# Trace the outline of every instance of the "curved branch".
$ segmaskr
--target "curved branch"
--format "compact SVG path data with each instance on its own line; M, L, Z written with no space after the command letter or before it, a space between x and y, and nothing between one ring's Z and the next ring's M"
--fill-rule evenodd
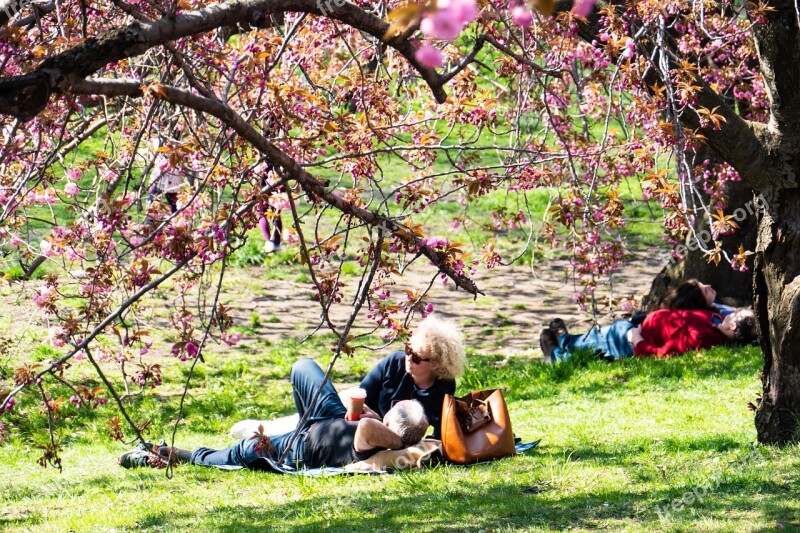
M283 167L290 178L298 182L307 194L321 199L344 214L353 216L364 222L403 236L413 241L420 253L429 259L458 286L475 296L482 294L472 280L453 269L435 249L423 243L421 239L395 220L354 205L329 191L324 183L306 171L290 156L271 143L229 107L218 101L186 92L171 86L161 85L159 93L167 100L175 104L182 105L215 116L261 152L266 155L272 165ZM135 81L84 80L76 83L69 88L74 94L102 94L108 96L118 96L141 97L143 93L142 85Z
M13 23L13 27L24 27L35 24L38 19L43 15L50 13L56 9L55 1L50 1L46 3L34 3L23 0L13 0L6 5L4 9L0 10L0 27L6 26L15 15L27 7L29 7L34 13L18 20Z
M142 54L152 47L182 38L207 32L216 28L242 23L258 24L263 18L272 14L287 12L303 12L335 19L381 40L398 51L415 68L430 87L437 101L444 102L446 98L441 77L432 69L423 66L415 59L416 47L409 39L398 37L383 39L389 26L385 21L349 2L335 2L329 12L317 0L236 0L173 16L168 16L153 22L137 21L88 39L68 50L45 61L32 73L0 79L0 114L10 115L27 122L43 110L52 94L65 91L71 84L96 73L112 63Z
M775 180L776 156L769 147L776 146L775 134L765 125L748 122L740 116L713 90L704 84L698 98L698 105L709 110L717 108L716 113L724 117L725 121L720 124L719 128L700 127L697 113L687 110L681 118L685 124L698 129L706 138L705 143L719 156L732 165L746 182L755 189L762 190L769 182Z
M773 135L767 127L747 121L740 116L726 103L724 99L701 80L697 80L701 87L697 102L698 107L713 109L726 120L717 128L701 127L700 117L694 110L686 109L680 118L682 125L697 129L707 139L706 144L722 159L731 164L748 184L755 189L760 190L775 178L776 157L770 147L775 146L776 142ZM578 35L585 41L590 43L594 40L602 42L599 38L600 18L604 10L611 6L617 9L628 9L623 0L599 1L595 3L590 15L583 19L573 19L578 26ZM565 13L571 10L574 4L573 0L557 0L554 7L555 13ZM650 87L660 82L659 74L651 67L642 82ZM644 55L649 56L656 45L651 41L644 49ZM681 68L673 59L670 63L670 69ZM646 46L640 42L636 44L641 48Z

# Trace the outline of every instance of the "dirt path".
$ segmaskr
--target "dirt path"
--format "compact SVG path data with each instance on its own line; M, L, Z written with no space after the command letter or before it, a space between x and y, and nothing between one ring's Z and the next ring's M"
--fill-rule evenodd
M483 354L523 355L539 356L538 337L543 326L556 316L563 317L572 331L585 331L591 323L590 317L578 310L572 297L574 290L572 283L565 281L566 261L550 261L533 271L529 265L503 267L480 273L474 280L485 295L474 299L463 291L455 289L452 282L444 285L437 279L432 288L429 300L439 315L454 321L462 326L467 344ZM231 307L235 324L245 326L256 316L262 325L242 337L242 344L247 345L262 339L277 341L287 338L304 338L320 322L320 306L310 299L310 283L285 279L267 279L264 266L229 270L222 303ZM16 338L34 330L42 331L30 338L46 341L47 318L31 302L28 290L35 288L39 282L30 282L24 294L16 287L4 287L0 292L0 322L4 335ZM662 265L650 256L639 254L613 279L616 296L646 293ZM172 311L172 301L156 298L149 301L155 311L147 326L153 334L159 330L170 336L167 317ZM433 274L432 267L419 264L417 270L406 272L403 287L421 289L427 286ZM342 327L346 323L350 309L347 305L338 305L331 315L337 325ZM367 318L364 310L356 327L362 331L374 328L375 323ZM168 356L166 344L156 342L156 346L163 345L164 349L153 347L152 356ZM225 345L210 345L211 350L227 350ZM283 278L298 277L299 268L293 273ZM611 321L607 316L602 322Z
M567 261L550 261L532 272L530 266L517 266L485 271L475 279L484 294L475 300L463 291L456 290L451 282L443 286L438 280L433 286L430 299L439 315L455 321L462 326L467 343L482 352L507 355L538 351L538 339L541 328L553 317L561 316L574 331L587 330L592 319L579 311L573 300L573 283L564 281ZM237 322L246 321L254 313L261 317L272 317L268 328L260 328L260 334L273 341L288 337L302 337L319 321L320 311L319 305L309 299L309 284L274 280L265 283L264 290L235 302L237 308ZM633 259L622 271L612 278L616 297L636 293L640 296L647 292L653 279L663 265L652 257L642 254ZM409 273L411 284L422 288L430 279L431 269L420 268L425 273ZM349 308L340 306L332 314L335 323L344 325ZM375 324L365 318L358 324L367 327ZM254 269L253 276L259 277L258 269Z

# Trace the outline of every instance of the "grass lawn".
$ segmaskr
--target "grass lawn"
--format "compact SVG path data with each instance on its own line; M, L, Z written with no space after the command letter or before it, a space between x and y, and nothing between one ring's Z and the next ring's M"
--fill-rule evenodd
M525 356L508 360L470 352L469 371L459 383L459 392L486 387L505 387L516 434L526 441L542 438L542 445L525 455L471 468L442 466L413 473L316 479L242 471L229 472L187 465L176 468L172 480L161 470L123 470L115 461L127 447L106 437L105 419L113 414L109 406L98 412L65 411L73 418L62 435L64 472L36 465L37 455L18 434L0 448L0 473L4 484L0 497L0 530L7 531L495 531L535 531L557 529L631 531L759 531L800 529L800 460L796 446L782 449L756 447L752 416L746 405L759 393L760 353L752 349L718 349L667 360L634 360L610 364L583 358L551 368ZM209 352L189 391L187 412L175 442L184 447L230 445L227 429L238 419L284 415L292 410L288 381L290 363L303 354L324 353L329 338L301 345L293 341L219 353ZM161 396L137 401L138 412L153 420L151 437L168 436L187 368L167 370ZM337 365L336 383L354 384L377 356L360 354ZM45 420L33 414L26 423L31 435Z

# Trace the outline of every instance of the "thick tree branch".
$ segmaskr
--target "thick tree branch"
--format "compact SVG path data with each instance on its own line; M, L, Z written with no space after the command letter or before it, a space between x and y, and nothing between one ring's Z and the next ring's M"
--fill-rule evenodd
M306 171L290 156L271 143L233 110L219 101L192 94L170 86L162 85L160 91L165 99L173 103L215 116L261 152L266 155L271 165L283 167L290 178L298 182L305 192L313 197L319 198L343 213L357 218L367 224L383 228L387 231L401 235L415 244L421 254L429 259L459 287L476 296L482 293L470 279L454 270L436 250L425 244L407 228L394 220L354 205L329 191L324 183ZM76 83L69 88L74 94L102 94L106 96L118 96L141 97L143 93L142 84L135 81L84 80Z
M757 190L762 190L775 178L774 173L776 162L774 152L770 149L775 143L774 135L767 129L758 124L751 124L736 113L719 94L698 79L701 90L698 96L697 106L711 110L724 117L725 121L721 123L719 128L701 127L700 117L692 109L686 109L681 117L682 125L694 129L706 137L706 143L720 158L733 166L747 184ZM585 19L576 19L578 26L578 35L585 41L603 43L599 35L601 11L611 6L618 11L627 9L625 2L618 0L607 2L601 0L596 3L590 15ZM660 75L651 67L642 81L649 87L661 83ZM573 0L560 0L555 3L555 13L565 13L572 10ZM643 52L643 57L650 57L656 44L651 40L645 43L641 42L636 44ZM672 61L669 68L679 69L680 65ZM636 24L632 24L631 34L636 31ZM794 86L793 91L800 94Z
M711 110L716 109L716 113L724 117L725 121L721 123L719 128L700 127L699 116L693 111L688 110L680 117L686 126L695 128L706 137L706 144L721 158L733 166L745 181L756 190L762 190L775 178L774 173L776 158L768 147L774 144L774 135L763 125L748 122L741 117L715 92L704 84L698 98L698 106Z
M29 6L34 13L18 20L12 25L15 27L25 27L35 24L42 16L50 13L55 10L55 1L50 1L46 3L31 3ZM24 9L23 5L27 3L23 0L13 0L8 3L4 9L0 10L0 27L6 26L10 20L9 15Z
M349 2L335 3L329 12L315 0L239 0L211 6L174 17L165 17L155 22L135 21L128 25L90 38L70 49L45 61L33 73L0 79L0 114L10 115L23 120L30 120L43 110L52 94L62 92L74 82L96 73L113 62L139 55L152 48L185 37L205 33L216 28L237 24L258 24L267 15L294 11L327 16L382 40L389 26L385 21ZM394 37L384 42L397 50L421 75L431 88L437 101L444 102L446 98L441 79L435 70L424 67L415 59L416 45L406 38Z

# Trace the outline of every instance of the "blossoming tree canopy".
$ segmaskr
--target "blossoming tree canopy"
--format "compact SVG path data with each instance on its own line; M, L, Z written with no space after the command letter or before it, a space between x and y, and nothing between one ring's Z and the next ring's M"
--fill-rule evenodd
M35 390L54 424L59 420L58 395L73 396L82 407L93 406L98 396L111 396L134 434L148 423L125 411L126 397L160 384L161 366L147 357L153 339L141 325L142 297L174 276L171 290L209 292L208 306L180 305L170 317L177 341L168 350L178 359L196 363L211 338L235 345L230 306L219 289L226 258L245 243L247 233L270 208L283 208L292 218L290 234L310 272L324 325L338 335L337 353L354 351L363 332L331 319L329 311L340 304L366 313L389 338L404 334L410 315L431 312L424 287L403 287L402 272L416 261L431 264L430 273L472 294L480 293L470 273L509 262L521 252L499 239L510 229L526 230L521 246L535 240L571 253L577 303L586 309L596 307L598 285L624 262L624 200L629 181L638 181L645 197L662 202L667 239L680 243L696 218L705 218L717 236L735 229L724 209L724 184L741 179L767 194L777 159L767 151L763 134L783 86L764 74L764 45L777 8L761 4L638 1L611 3L586 1L517 3L461 0L420 3L293 0L74 2L41 5L19 0L2 18L0 104L3 149L0 158L0 234L6 265L44 259L52 270L31 296L54 325L49 336L61 355L46 363L23 362L0 389L2 409L8 412L18 394ZM454 201L462 212L453 225L468 232L472 210L491 205L493 238L471 248L458 242L452 228L429 226L425 213ZM174 211L148 197L154 171L182 176ZM67 367L77 357L95 365L105 390L82 390L69 384ZM748 269L748 250L725 250L713 242L701 243L710 258ZM539 187L553 192L544 221L534 224L529 195ZM341 273L346 262L357 265L362 275L352 282ZM58 444L53 437L44 462L57 459ZM119 365L118 376L101 369L100 359ZM123 424L118 419L109 426L114 437L123 437ZM759 309L762 325L772 310ZM698 157L707 148L715 157Z

